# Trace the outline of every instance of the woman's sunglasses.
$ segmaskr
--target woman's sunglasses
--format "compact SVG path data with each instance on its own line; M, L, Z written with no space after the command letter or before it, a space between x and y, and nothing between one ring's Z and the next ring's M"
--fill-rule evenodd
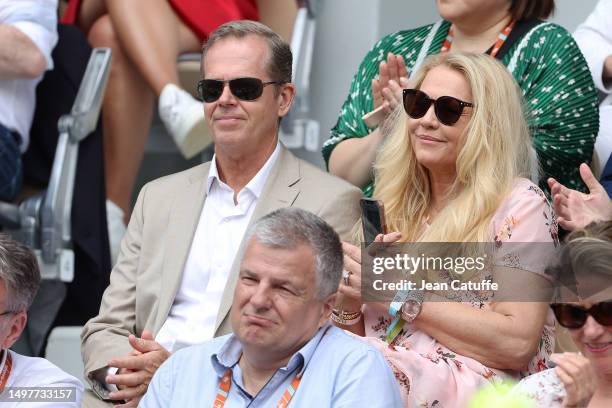
M405 111L410 117L415 119L422 118L427 112L432 104L434 105L434 111L439 121L445 125L450 126L454 125L462 115L464 107L473 107L472 103L465 102L450 96L443 96L436 99L432 99L425 93L416 89L403 89L403 103Z
M282 84L285 82L275 81L269 81L265 82L257 78L245 77L225 81L210 79L204 79L199 81L197 85L198 94L201 100L208 103L218 100L222 95L225 83L228 83L230 90L235 97L244 101L252 101L257 99L261 96L266 85L277 84Z
M612 301L607 301L596 304L588 309L575 305L563 303L552 304L551 307L555 315L557 320L561 326L572 329L577 329L583 326L587 319L588 315L590 315L600 324L604 326L612 326Z

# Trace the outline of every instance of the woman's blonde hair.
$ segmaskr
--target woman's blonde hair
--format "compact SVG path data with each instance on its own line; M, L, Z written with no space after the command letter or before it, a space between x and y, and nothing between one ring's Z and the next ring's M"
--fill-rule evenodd
M411 79L411 86L418 89L429 72L435 67L444 66L461 73L471 88L472 98L471 118L463 134L456 164L456 178L450 190L446 207L431 221L430 227L423 231L432 200L428 172L417 160L412 145L403 106L399 106L388 121L390 125L383 132L388 133L386 141L377 156L374 167L375 183L374 197L384 202L388 231L401 231L403 241L439 242L490 242L493 238L489 225L491 218L511 188L517 177L528 177L536 166L532 152L530 137L524 114L522 94L514 80L502 64L486 54L445 53L429 57Z

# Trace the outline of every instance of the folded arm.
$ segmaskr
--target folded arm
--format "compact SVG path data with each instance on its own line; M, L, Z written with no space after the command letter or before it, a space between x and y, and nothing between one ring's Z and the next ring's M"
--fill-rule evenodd
M536 300L538 295L549 288L549 282L542 276L523 270L507 268L501 268L506 276L512 276L512 280L517 287L512 289L516 293L517 301L492 303L490 309L479 309L469 305L455 302L429 301L424 302L420 313L414 322L415 326L458 354L475 359L484 365L492 368L518 370L524 369L537 352L548 310L548 304L544 302L518 301L519 294L522 300ZM504 295L504 299L512 300L512 293ZM503 280L495 279L503 290ZM534 290L532 298L527 292L528 288Z
M531 359L535 355L540 338L547 309L547 305L543 303L500 303L493 310L487 311L457 303L429 302L423 305L422 313L415 322L416 327L427 333L449 349L461 355L472 358L491 368L508 369L518 371L525 368Z
M47 66L47 62L43 54L32 40L17 28L13 26L0 23L0 79L25 78L35 78L41 75L45 70Z
M57 1L49 0L21 0L4 6L0 23L0 79L14 79L18 78L31 79L41 76L45 70L52 68L51 52L57 41Z

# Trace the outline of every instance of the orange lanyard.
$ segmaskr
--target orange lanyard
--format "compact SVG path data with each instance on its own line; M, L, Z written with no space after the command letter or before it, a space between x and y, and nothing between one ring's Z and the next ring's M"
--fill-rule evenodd
M227 369L220 381L214 403L212 408L223 408L228 397L231 386L232 369ZM283 394L280 400L276 406L276 408L286 408L297 390L301 380L301 373L298 373L294 378Z
M8 350L4 350L5 356L5 360L3 365L2 370L0 373L0 392L1 394L4 390L6 386L10 373L12 369L12 359L11 355Z
M515 19L505 28L499 33L498 38L491 51L489 55L495 57L504 43L507 39L515 24ZM449 29L447 36L440 51L440 53L449 51L454 37L454 31L451 25Z
M232 369L227 369L224 374L219 383L217 393L214 401L213 408L223 408L228 397L231 386ZM286 408L297 390L304 372L305 372L308 362L295 376L290 384L284 392L279 402L277 403L276 408ZM315 349L317 348L327 333L331 326L328 326L322 334L317 343Z

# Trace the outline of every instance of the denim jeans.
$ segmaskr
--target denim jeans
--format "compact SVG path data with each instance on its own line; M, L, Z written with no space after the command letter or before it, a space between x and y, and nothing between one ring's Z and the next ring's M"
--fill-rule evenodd
M21 153L18 142L18 137L16 134L0 124L0 200L5 201L12 201L21 187L22 179L22 174Z

